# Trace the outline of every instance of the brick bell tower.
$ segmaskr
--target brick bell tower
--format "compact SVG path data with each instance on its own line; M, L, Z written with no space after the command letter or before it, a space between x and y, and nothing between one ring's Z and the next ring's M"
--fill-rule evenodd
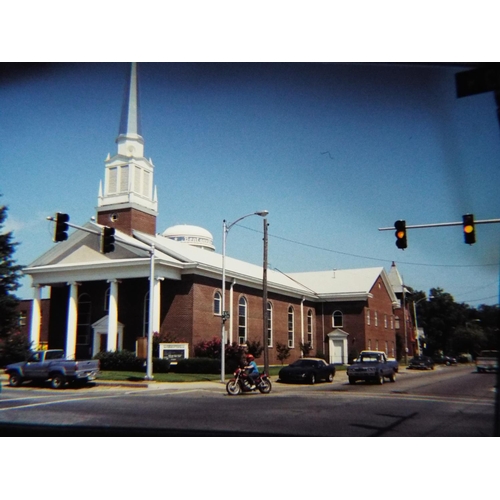
M140 115L137 70L137 64L132 62L125 93L119 130L119 134L116 140L118 147L117 153L112 158L109 153L105 161L105 167L104 188L101 180L99 187L97 214L97 222L102 225L112 227L129 235L135 230L154 235L156 231L156 220L158 212L157 191L153 183L154 166L151 159L147 160L144 156L144 143L140 128Z

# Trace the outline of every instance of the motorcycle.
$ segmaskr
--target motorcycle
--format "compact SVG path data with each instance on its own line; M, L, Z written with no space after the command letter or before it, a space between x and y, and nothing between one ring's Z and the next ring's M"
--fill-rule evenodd
M226 385L226 389L229 395L238 395L244 392L260 391L262 394L266 394L270 392L273 386L266 373L261 374L255 379L253 388L250 378L243 368L237 368L234 374L234 378L230 379Z

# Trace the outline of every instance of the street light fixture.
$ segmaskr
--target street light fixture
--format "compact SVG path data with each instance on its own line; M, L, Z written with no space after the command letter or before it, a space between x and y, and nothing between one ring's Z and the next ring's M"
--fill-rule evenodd
M226 245L227 235L229 231L235 224L248 217L255 215L263 217L267 216L269 212L266 210L261 211L257 211L243 216L228 225L225 219L223 221L223 234L222 257L222 289L221 312L221 382L225 383L225 323L228 318L229 320L229 312L225 310L225 293L226 271L225 267Z

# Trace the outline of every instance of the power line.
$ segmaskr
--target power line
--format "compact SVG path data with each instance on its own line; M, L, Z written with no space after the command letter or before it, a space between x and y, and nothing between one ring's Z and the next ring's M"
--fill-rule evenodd
M301 242L268 233L268 237L277 239L298 245L335 254L358 258L370 260L387 263L391 263L394 261L389 259L384 259L343 252ZM463 265L453 264L434 264L407 262L398 260L398 264L418 266L431 267L456 268L494 267L498 267L499 263ZM263 233L261 231L238 224L238 226L251 231L259 233Z

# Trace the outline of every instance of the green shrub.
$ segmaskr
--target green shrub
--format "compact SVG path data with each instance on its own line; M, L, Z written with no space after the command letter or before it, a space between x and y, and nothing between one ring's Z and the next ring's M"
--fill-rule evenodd
M145 360L136 357L134 352L123 350L121 351L107 351L98 353L94 358L100 360L100 370L123 371L145 371Z
M193 358L180 359L177 364L170 367L170 371L177 373L184 373L207 374L215 374L220 373L220 360L209 358L204 358L199 357Z
M153 358L153 372L156 373L168 373L170 370L170 360L167 359Z
M263 352L264 348L261 343L260 341L249 341L247 340L246 344L248 353L253 355L256 358L260 358Z
M278 360L283 364L284 361L290 357L290 349L288 345L277 342L276 346L277 356Z
M0 367L13 363L24 361L28 358L32 344L25 335L20 332L15 332L0 340Z

